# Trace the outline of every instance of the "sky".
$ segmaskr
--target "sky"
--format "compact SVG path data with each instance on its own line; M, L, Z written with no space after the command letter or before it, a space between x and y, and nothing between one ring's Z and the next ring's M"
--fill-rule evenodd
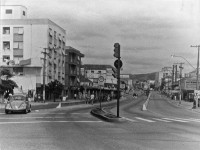
M186 73L194 70L191 65L196 68L197 64L197 58L198 48L192 48L191 45L200 45L200 0L19 0L0 0L2 5L23 5L27 7L28 11L28 18L48 18L66 30L66 45L75 48L86 56L82 59L83 64L101 64L114 65L114 43L120 43L121 47L121 59L123 63L122 69L122 73L129 74L136 74L156 72L160 71L164 67L172 67L173 63L177 63L184 62L183 68L184 66L183 72ZM180 57L171 57L171 55L182 56Z

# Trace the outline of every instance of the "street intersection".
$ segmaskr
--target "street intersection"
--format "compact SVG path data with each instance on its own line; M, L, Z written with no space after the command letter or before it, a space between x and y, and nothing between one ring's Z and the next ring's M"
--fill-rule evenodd
M112 149L125 149L129 150L136 149L158 149L158 150L162 149L166 150L171 149L191 150L200 148L200 133L199 129L200 121L200 114L177 106L170 103L165 99L154 93L150 99L147 111L142 111L141 108L146 99L145 95L133 100L130 95L125 101L121 101L120 106L120 115L123 122L106 122L90 114L91 109L99 106L98 104L92 105L81 104L81 105L34 111L28 114L12 114L6 115L2 113L0 115L0 146L1 150L9 150L14 149L18 150L33 149L53 149L57 150L66 149ZM116 104L112 103L107 109L114 114L116 113Z

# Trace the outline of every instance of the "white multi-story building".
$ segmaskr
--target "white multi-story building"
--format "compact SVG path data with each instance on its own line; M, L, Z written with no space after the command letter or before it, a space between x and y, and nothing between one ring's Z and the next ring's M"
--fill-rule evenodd
M34 76L34 83L32 83L32 89L36 89L36 85L39 86L43 83L43 75L45 76L45 83L55 80L57 80L64 84L65 72L65 55L64 51L66 38L66 31L55 23L48 19L27 19L27 8L23 6L15 5L10 6L1 6L1 16L0 21L1 25L0 32L0 66L4 67L8 65L13 65L13 71L18 73L20 69L21 74L16 74L15 78L19 77L17 80L20 85L18 86L26 87L27 81L22 79L27 78L30 76ZM43 59L46 54L46 63L44 66L44 59ZM42 72L45 67L45 74ZM34 74L34 69L36 73Z

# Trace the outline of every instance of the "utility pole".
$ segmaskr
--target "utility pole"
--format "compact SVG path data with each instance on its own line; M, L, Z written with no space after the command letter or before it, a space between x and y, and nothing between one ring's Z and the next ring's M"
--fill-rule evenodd
M46 70L46 55L47 55L49 54L45 51L49 48L43 48L44 50L44 52L41 52L44 54L44 58L42 58L43 60L43 101L45 104L45 76L46 72L45 74Z
M180 71L179 76L179 87L180 93L179 100L179 104L181 104L182 93L181 86L182 72L183 66L181 66L185 63L182 62L180 63L176 63L174 64L179 64Z
M198 80L199 76L199 57L200 45L192 46L191 44L191 48L192 47L198 48L198 52L197 65L197 71L196 84L196 90L199 90L199 80L198 82L199 78Z
M172 77L172 85L171 89L173 90L174 84L174 69L175 67L173 63Z

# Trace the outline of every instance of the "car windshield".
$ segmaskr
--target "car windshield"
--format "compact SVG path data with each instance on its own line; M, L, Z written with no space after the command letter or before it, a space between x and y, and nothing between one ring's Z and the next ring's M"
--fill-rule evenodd
M17 96L13 96L9 99L11 100L16 101L24 101L26 98L24 96L20 95L15 95Z

